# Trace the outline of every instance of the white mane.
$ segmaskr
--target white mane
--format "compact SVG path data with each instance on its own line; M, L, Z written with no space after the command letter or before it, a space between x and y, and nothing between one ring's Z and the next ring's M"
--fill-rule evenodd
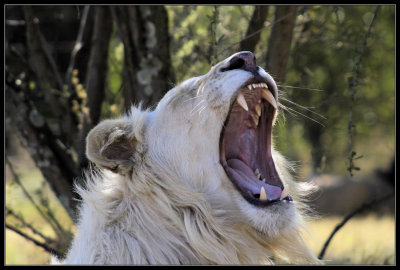
M274 151L273 156L279 174L288 186L294 201L287 204L287 208L273 205L262 211L245 201L229 180L219 162L219 134L229 109L229 102L236 85L246 79L248 75L240 71L222 75L216 72L217 68L226 64L225 60L212 69L208 74L188 80L168 92L154 111L133 107L129 114L120 119L103 121L88 134L87 156L95 165L86 175L86 187L75 186L82 198L77 233L64 264L272 264L274 259L286 260L291 263L314 263L318 262L302 238L303 230L302 208L307 209L300 201L304 194L310 191L310 186L292 181L283 157Z

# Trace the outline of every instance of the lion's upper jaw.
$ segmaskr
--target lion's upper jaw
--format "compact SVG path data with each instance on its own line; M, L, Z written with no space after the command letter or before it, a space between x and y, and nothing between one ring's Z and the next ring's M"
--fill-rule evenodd
M313 262L315 259L300 237L298 222L302 220L293 203L279 203L266 207L259 207L248 202L237 189L221 164L220 144L222 131L239 91L255 75L239 68L223 72L231 63L235 55L213 67L209 73L186 81L169 91L159 103L154 111L135 108L123 119L103 121L90 132L87 139L87 154L89 159L100 167L115 172L112 177L93 177L93 181L88 190L79 189L84 202L77 237L68 257L70 262L125 263L218 263L222 264L239 263L255 264L268 261L268 256L280 256L295 260ZM258 74L267 81L273 82L271 90L277 98L276 85L268 74L259 67ZM280 175L290 175L277 163L277 169ZM85 250L85 242L95 241L90 249ZM293 185L292 192L296 190L294 183L285 177L286 184Z

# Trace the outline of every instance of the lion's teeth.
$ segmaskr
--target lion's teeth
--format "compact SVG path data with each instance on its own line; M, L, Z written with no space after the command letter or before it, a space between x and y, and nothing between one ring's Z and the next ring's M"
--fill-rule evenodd
M256 127L258 126L259 120L259 116L255 114L251 114L252 119Z
M265 90L265 89L261 91L262 97L268 101L276 110L277 108L277 104L275 99L271 92L269 90Z
M257 88L263 88L268 89L268 85L265 83L260 83L256 84L251 84L247 85L247 87L250 91L253 87L254 89Z
M255 110L258 116L261 116L261 106L262 105L258 104L255 106Z
M266 178L264 178L263 177L262 182L266 183Z
M245 99L242 93L239 93L238 98L237 96L237 101L240 106L245 110L248 111L248 107Z
M286 185L282 191L280 198L280 200L281 200L287 197L289 194L289 193L287 188Z
M261 187L260 194L260 198L259 196L260 200L265 201L267 200L267 197L264 187Z
M259 170L260 169L256 169L254 172L257 178L260 179L260 175L261 177Z

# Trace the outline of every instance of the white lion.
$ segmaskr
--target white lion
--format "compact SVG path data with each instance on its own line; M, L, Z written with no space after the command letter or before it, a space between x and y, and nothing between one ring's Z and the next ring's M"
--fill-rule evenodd
M303 239L303 215L301 209L307 209L299 200L309 189L309 185L293 182L282 157L272 149L271 130L278 111L278 94L276 84L271 76L255 64L255 56L249 52L240 52L217 64L205 75L189 79L168 92L153 111L133 107L129 114L120 119L103 121L91 130L87 138L87 157L101 169L93 169L87 176L86 187L75 186L82 198L76 236L64 263L69 264L272 264L277 259L293 263L319 263Z

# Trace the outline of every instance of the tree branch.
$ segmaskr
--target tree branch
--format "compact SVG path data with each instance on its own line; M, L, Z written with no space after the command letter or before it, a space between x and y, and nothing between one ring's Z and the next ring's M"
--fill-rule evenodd
M8 165L10 170L13 175L16 182L21 188L24 194L33 205L39 213L49 224L53 229L56 233L57 231L62 233L64 231L60 225L56 220L49 217L43 212L26 189L20 180L18 174L16 173L12 164L9 160L7 156L5 156L7 165Z
M323 257L327 248L331 241L333 237L347 222L348 221L357 214L362 212L367 209L372 207L379 203L380 203L394 196L394 194L389 194L381 198L370 201L372 202L362 204L362 206L358 208L344 218L335 228L324 244L322 249L318 257L321 260Z
M9 228L12 232L13 231L23 237L27 240L32 242L36 245L43 248L44 250L53 255L57 255L55 256L60 257L63 255L59 253L59 252L45 244L46 243L42 243L36 240L19 230L15 227L6 223L5 225L8 230Z
M12 211L10 208L7 207L5 208L6 212L6 216L10 215L17 219L20 223L21 222L24 227L26 227L32 231L32 233L33 233L39 236L45 240L47 243L47 241L51 241L51 239L44 235L33 227L33 226L25 221L22 216L20 216Z
M92 29L93 21L92 19L93 15L93 11L90 6L85 6L81 20L77 38L75 44L71 53L70 59L65 78L65 80L68 84L69 92L72 92L72 83L71 81L72 77L72 73L75 66L79 64L75 62L79 53L85 59L81 59L79 62L86 65L86 59L88 54L87 52L89 49L90 40ZM86 72L82 68L78 68L80 77L83 82ZM85 54L82 53L85 51Z
M50 130L42 115L36 109L32 108L32 100L27 100L23 97L25 91L21 91L18 86L12 83L8 77L8 72L6 72L6 87L5 91L9 101L5 104L8 115L12 120L14 125L13 127L20 142L28 151L32 159L41 172L55 194L60 200L61 204L73 219L75 215L74 211L77 203L73 198L74 194L72 189L73 179L77 174L76 168L73 168L73 161L66 150L61 148L60 143L57 138Z
M361 49L359 53L359 57L353 68L353 77L351 82L349 82L350 103L349 108L349 120L348 124L349 140L349 154L348 158L349 162L349 165L347 169L349 171L351 178L353 175L353 170L359 170L359 168L354 165L354 160L356 153L353 149L353 129L355 126L353 123L353 107L355 99L355 92L354 90L358 83L357 78L360 72L359 68L362 59L363 53L367 44L367 40L372 30L372 26L374 22L380 6L377 6L367 32L365 35L363 43Z
M105 90L107 74L108 56L109 43L110 41L113 28L113 24L109 8L101 6L96 6L94 12L94 27L91 40L91 48L85 87L87 95L85 107L82 112L82 128L79 135L78 158L78 163L80 168L86 167L88 162L85 154L86 148L86 136L90 129L94 127L99 122L101 111L101 106L105 96Z

